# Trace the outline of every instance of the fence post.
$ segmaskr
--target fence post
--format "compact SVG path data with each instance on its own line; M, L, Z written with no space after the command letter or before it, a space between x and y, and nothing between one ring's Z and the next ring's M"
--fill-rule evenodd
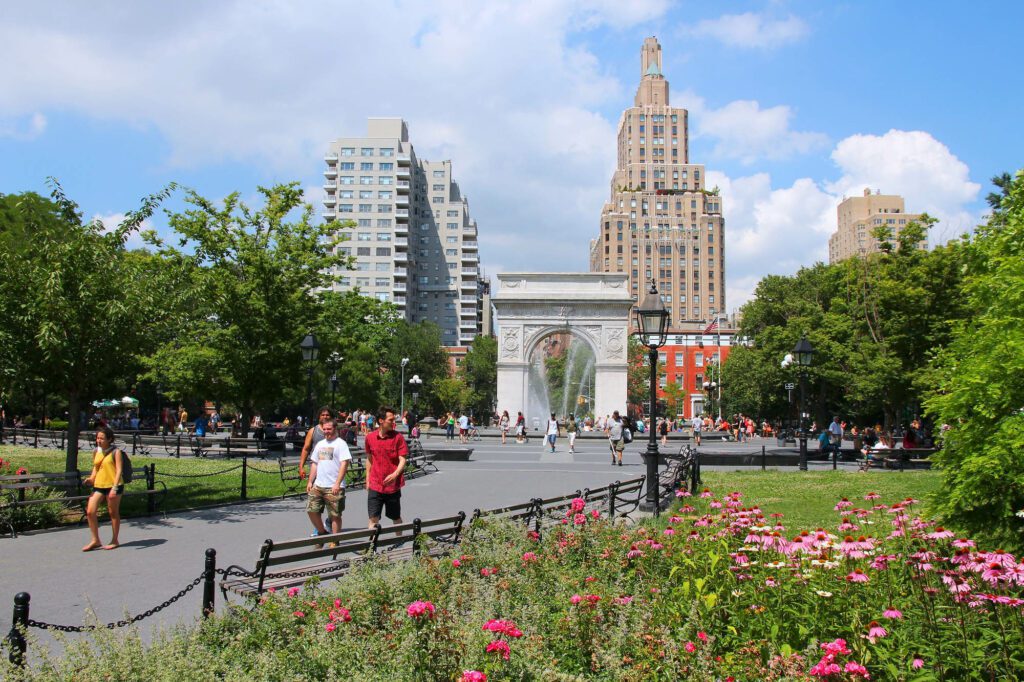
M203 592L202 614L204 618L208 617L215 612L215 605L216 549L208 548L205 552L204 587Z
M247 458L248 460L247 453L243 450L242 461L241 488L241 500L247 500Z
M133 459L136 455L137 449L138 433L132 433L132 445L131 456Z
M422 523L421 519L417 517L413 521L412 537L413 545L413 553L418 556L421 552L421 548L418 542L418 538L422 530Z
M146 475L146 482L147 490L151 491L155 490L155 462L143 468ZM152 515L155 511L155 498L153 494L147 494L147 514Z
M25 638L25 630L28 628L30 596L28 592L22 592L15 595L12 623L11 629L7 637L10 647L9 662L16 666L24 666L27 647L27 642Z
M34 433L33 444L33 448L38 448L38 442L39 430L35 428Z
M700 465L699 458L699 452L695 449L693 452L693 464L691 470L691 483L690 487L691 493L695 492L700 483L700 473L699 469Z
M761 465L762 471L766 471L766 446L762 444L761 453Z
M181 436L179 432L176 437L176 452L175 456L180 459L181 441Z

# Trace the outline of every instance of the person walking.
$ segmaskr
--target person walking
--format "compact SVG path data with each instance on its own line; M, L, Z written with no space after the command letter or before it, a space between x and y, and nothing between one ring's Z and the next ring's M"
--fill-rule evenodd
M449 441L454 440L455 418L453 412L448 412L445 424L446 432L446 439Z
M570 451L569 449L570 454L575 454L574 445L578 431L578 425L574 416L574 414L570 414L566 423L566 428Z
M523 443L525 439L526 433L525 417L520 410L518 413L515 429L517 443Z
M828 428L829 438L831 447L834 453L840 453L844 431L844 429L840 421L839 416L835 416Z
M307 502L306 511L317 535L328 535L322 515L326 509L331 525L331 533L340 533L342 529L342 515L345 505L345 478L352 456L347 444L338 436L336 423L329 415L326 420L322 419L317 428L322 431L323 437L314 445L310 462L310 472L307 484Z
M661 446L663 447L667 446L668 433L669 429L668 421L662 417L658 425L658 431L661 437Z
M367 435L364 441L366 472L368 527L372 529L380 520L381 512L396 525L402 524L401 507L401 488L405 486L404 471L408 456L408 446L403 436L394 430L395 418L395 408L382 406L378 411L378 430Z
M701 445L701 435L704 426L704 422L700 415L695 415L692 420L693 437L695 442L698 447Z
M547 420L546 435L546 440L550 447L550 452L555 453L555 446L559 431L559 426L556 418L555 413L551 413L548 422Z
M84 485L93 485L93 492L87 502L86 515L90 533L90 542L81 549L84 553L101 547L106 550L116 549L119 545L120 513L119 509L124 488L123 479L123 452L113 445L115 437L113 432L108 426L100 426L96 432L96 448L94 452L92 473L84 480ZM106 502L112 530L111 542L105 546L100 542L98 516L99 504Z
M328 421L332 421L332 412L329 407L325 406L320 408L318 415L318 423L316 427L307 430L304 441L303 447L300 455L299 468L299 475L300 479L304 479L306 475L305 464L310 454L321 441L325 438L325 433L322 427Z
M499 427L501 431L502 445L506 444L508 434L510 426L510 417L508 411L504 410L499 420Z
M623 436L623 425L622 420L618 411L614 411L610 418L606 420L606 426L604 431L609 440L612 457L612 465L614 466L618 461L618 466L622 466L622 455L624 450L625 444Z
M469 442L469 434L470 420L463 410L458 419L460 443L465 444Z

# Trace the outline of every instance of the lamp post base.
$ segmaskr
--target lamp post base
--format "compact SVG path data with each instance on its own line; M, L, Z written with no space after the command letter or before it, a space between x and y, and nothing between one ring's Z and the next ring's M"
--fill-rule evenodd
M807 439L806 434L802 432L799 437L799 471L808 471L808 462Z

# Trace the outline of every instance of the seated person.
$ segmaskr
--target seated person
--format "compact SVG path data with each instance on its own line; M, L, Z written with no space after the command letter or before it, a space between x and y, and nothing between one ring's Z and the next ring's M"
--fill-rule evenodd
M901 444L904 449L912 449L917 447L917 439L916 432L912 429L907 429L904 435Z
M828 430L823 430L819 435L817 439L819 444L819 451L823 452L827 451L830 447L830 438Z

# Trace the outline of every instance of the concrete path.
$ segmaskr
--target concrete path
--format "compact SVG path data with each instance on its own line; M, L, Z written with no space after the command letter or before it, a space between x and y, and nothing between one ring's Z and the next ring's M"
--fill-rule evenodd
M252 569L264 539L282 540L308 536L311 530L302 497L234 505L157 517L127 520L122 526L121 547L114 551L80 552L89 537L85 526L0 539L0 634L10 629L14 593L25 591L31 594L31 619L69 625L82 624L90 607L102 623L139 613L164 601L203 572L205 549L216 548L219 568L235 564ZM576 454L568 454L566 439L560 439L553 455L537 437L524 446L491 438L469 444L475 449L469 462L439 461L439 471L408 482L403 492L403 518L430 518L523 502L537 496L548 497L640 476L645 472L640 455L647 443L636 440L627 448L624 467L611 466L607 441L600 439L579 440ZM201 586L170 607L138 624L143 636L149 637L159 626L193 622L200 614ZM343 520L344 529L364 528L367 521L364 490L350 492ZM749 452L775 440L749 443L706 444L706 450ZM46 647L53 643L46 634L33 629ZM101 539L109 539L109 525L101 527ZM442 444L443 439L430 438L426 447ZM668 445L668 451L678 451L679 441ZM218 590L217 607L224 607Z

